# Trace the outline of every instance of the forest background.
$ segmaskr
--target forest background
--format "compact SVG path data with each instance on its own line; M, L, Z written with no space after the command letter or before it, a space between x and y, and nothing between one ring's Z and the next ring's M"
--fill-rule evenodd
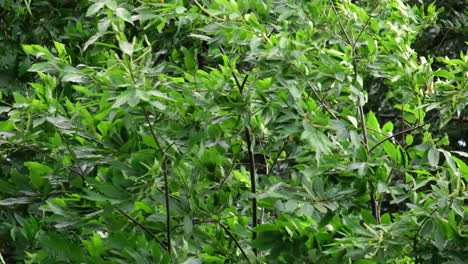
M411 263L464 264L468 255L467 161L468 116L467 2L463 0L429 1L378 0L357 1L297 0L82 0L0 0L0 263Z

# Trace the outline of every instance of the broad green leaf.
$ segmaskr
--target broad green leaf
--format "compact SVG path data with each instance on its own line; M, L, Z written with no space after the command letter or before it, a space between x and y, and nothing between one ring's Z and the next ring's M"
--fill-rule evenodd
M440 154L438 149L433 146L433 147L430 148L427 155L429 163L433 167L438 165L439 161Z
M380 126L378 121L374 113L372 111L368 113L366 119L366 123L367 127L378 132L380 132Z
M103 2L99 2L91 5L88 9L86 13L86 16L89 17L94 15L98 12L104 7L105 3Z
M125 53L130 56L132 56L134 49L133 45L126 41L119 41L119 46L121 50Z
M118 7L116 10L116 13L117 17L118 17L132 24L134 24L133 23L130 12L126 9L122 7Z
M29 170L29 174L31 182L36 189L40 189L47 181L47 179L43 176L45 176L53 171L54 170L46 165L44 165L37 162L31 161L29 162L25 162L24 164Z
M193 228L193 224L191 219L188 215L184 216L184 221L183 219L184 227L184 232L185 234L189 234L192 233Z
M140 210L145 212L148 213L153 213L154 211L149 205L144 202L139 201L135 201L134 205L136 210Z

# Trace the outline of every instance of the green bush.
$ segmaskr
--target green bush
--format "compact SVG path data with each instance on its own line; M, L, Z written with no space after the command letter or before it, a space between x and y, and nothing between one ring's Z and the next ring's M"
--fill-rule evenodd
M0 36L11 41L0 44L13 50L14 60L7 56L1 60L12 81L3 86L0 104L0 237L0 263L375 263L464 263L468 250L467 205L468 153L450 149L451 137L440 132L453 119L463 120L468 104L468 55L462 50L457 58L421 56L412 47L425 31L438 24L438 15L444 11L433 4L412 6L399 0L363 1L178 0L154 1L95 0L89 1L51 1L22 1L0 2L4 16L0 24L12 27Z

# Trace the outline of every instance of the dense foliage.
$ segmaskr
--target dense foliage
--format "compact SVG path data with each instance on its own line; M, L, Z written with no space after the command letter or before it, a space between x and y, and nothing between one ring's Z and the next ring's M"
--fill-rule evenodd
M468 254L467 153L463 151L463 129L468 103L468 55L466 49L466 12L454 9L463 5L454 0L439 9L438 4L397 0L352 1L302 0L180 0L0 1L0 263L422 263L465 263ZM434 47L434 41L453 43Z

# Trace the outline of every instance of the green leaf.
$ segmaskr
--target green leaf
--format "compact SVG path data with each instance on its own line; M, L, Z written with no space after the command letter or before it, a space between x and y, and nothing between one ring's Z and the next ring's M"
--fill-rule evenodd
M153 213L154 211L149 205L144 202L139 201L135 201L134 205L136 210L140 210L145 212L148 213Z
M21 204L28 204L32 203L32 200L30 198L24 197L20 197L16 198L9 198L1 200L0 201L0 206L9 206Z
M24 164L29 170L29 174L31 182L36 189L40 189L47 181L47 179L43 176L45 176L53 171L54 170L46 165L44 165L37 162L31 161L29 162L25 162Z
M438 149L433 146L433 147L430 148L427 155L428 159L430 165L434 167L438 165L439 161L440 153Z
M61 80L63 82L69 82L80 83L84 83L86 80L87 79L83 76L79 74L69 73L64 75Z
M193 228L193 224L191 219L190 217L186 215L185 217L184 215L184 219L183 223L184 227L184 232L185 234L189 234L192 233Z
M464 177L467 181L468 179L468 166L465 162L460 159L459 159L456 157L452 156L451 158L455 161L458 166L461 173Z
M126 41L119 41L119 46L121 50L125 53L130 56L132 56L134 49L133 45Z
M357 119L353 116L347 116L347 118L348 118L355 128L359 127L358 126L358 123Z
M133 92L129 90L125 90L127 91L122 92L116 99L115 103L112 106L112 108L117 108L124 104L129 100L130 96L132 93Z
M134 24L133 23L130 12L126 9L121 7L119 7L116 9L116 13L117 17L118 17L132 24Z
M379 132L381 131L379 123L374 113L372 111L368 113L366 119L366 123L367 127Z
M97 33L90 38L89 38L84 45L83 50L86 51L88 47L94 43L102 36L100 32Z
M87 17L93 16L95 14L104 7L105 3L103 2L97 2L99 3L95 3L90 6L87 11L86 14Z

